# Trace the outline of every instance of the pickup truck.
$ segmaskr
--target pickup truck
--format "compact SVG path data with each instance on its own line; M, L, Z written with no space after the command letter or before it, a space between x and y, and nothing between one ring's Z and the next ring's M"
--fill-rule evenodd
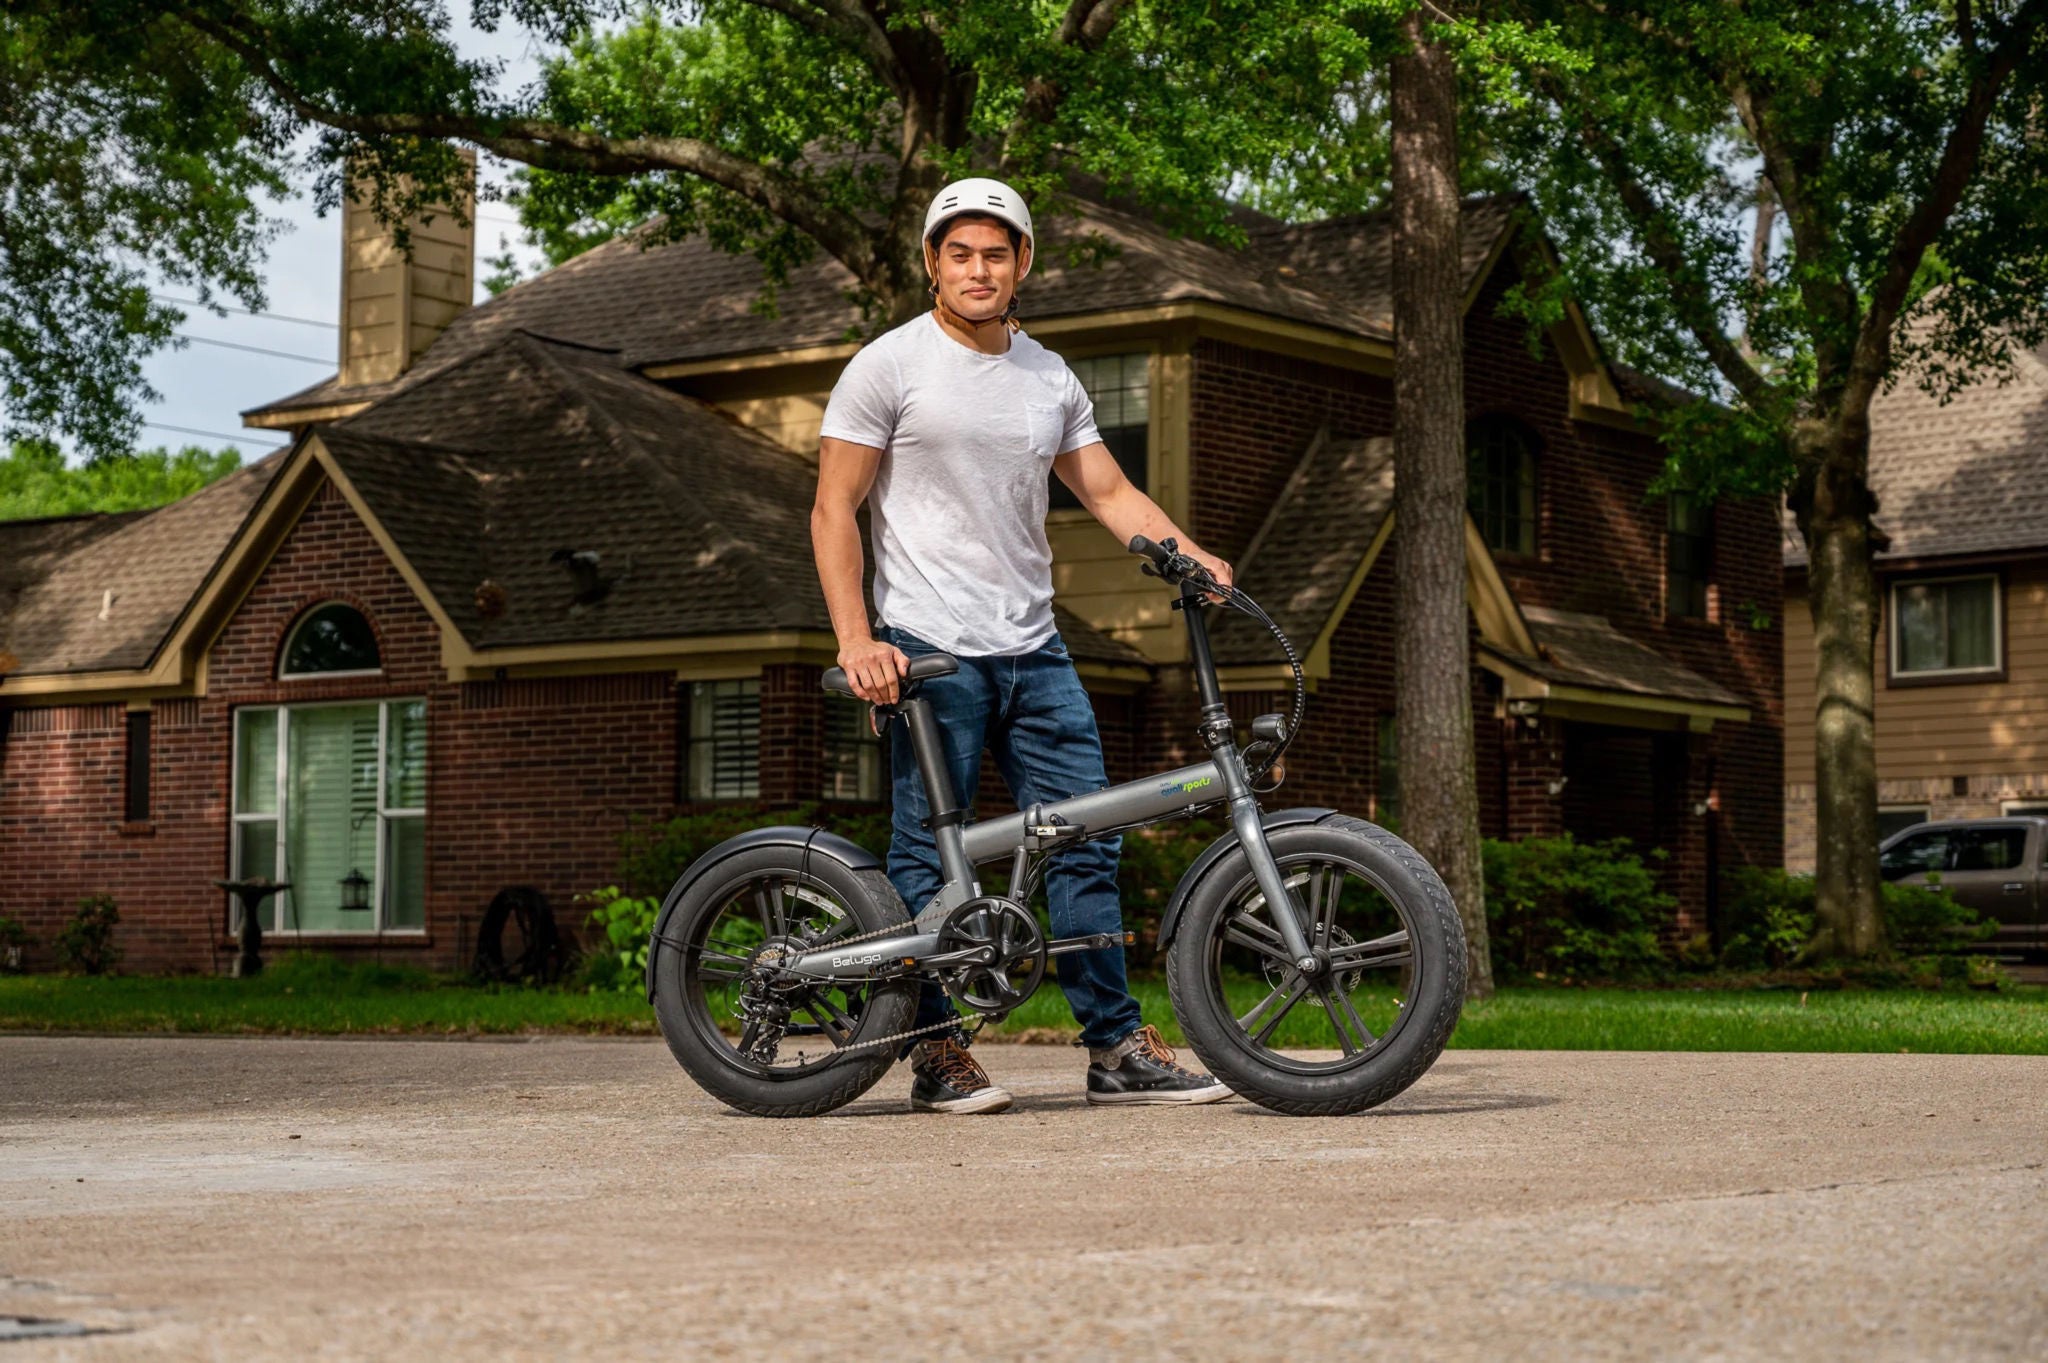
M1983 945L1995 951L2034 954L2048 949L2048 818L2024 816L1926 822L1903 829L1881 843L1880 873L1885 881L1924 884L1934 879L1957 900L1997 922L1997 933Z

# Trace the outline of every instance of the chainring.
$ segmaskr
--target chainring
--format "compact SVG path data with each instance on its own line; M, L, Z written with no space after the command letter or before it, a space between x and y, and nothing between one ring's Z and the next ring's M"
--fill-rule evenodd
M947 916L940 928L936 948L938 954L974 949L992 949L994 958L986 962L947 968L939 972L939 980L950 997L973 1012L993 1016L1005 1015L1031 995L1043 981L1047 966L1046 941L1033 913L1012 900L987 895L961 904Z

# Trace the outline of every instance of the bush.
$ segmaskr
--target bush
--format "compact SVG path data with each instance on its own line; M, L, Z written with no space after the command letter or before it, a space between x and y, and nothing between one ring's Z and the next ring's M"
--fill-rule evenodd
M25 968L25 956L28 947L32 945L34 940L20 921L0 914L0 974L21 973Z
M578 981L593 991L631 993L643 987L650 940L662 899L656 896L635 897L624 893L616 886L608 886L578 899L593 906L586 921L600 934L604 945L585 954Z
M1815 884L1812 876L1744 867L1729 875L1732 892L1722 906L1723 947L1720 964L1733 969L1779 969L1792 965L1815 932ZM1884 884L1880 888L1880 908L1889 956L1904 958L1937 958L1935 978L1964 979L1969 973L1965 964L1939 964L1944 959L1961 957L1971 945L1995 933L1995 926L1936 885Z
M1654 874L1624 839L1582 844L1568 834L1552 839L1486 840L1482 849L1493 966L1502 978L1629 979L1657 973L1668 966L1658 931L1675 913L1675 898L1659 890ZM1650 856L1661 859L1665 854L1654 849Z
M1118 883L1124 926L1136 936L1135 944L1127 950L1127 961L1135 968L1148 968L1157 961L1156 942L1161 919L1182 875L1197 857L1228 830L1226 825L1213 819L1201 818L1126 831L1122 836Z
M1778 869L1739 867L1729 873L1724 882L1726 889L1720 909L1722 943L1718 964L1735 970L1782 969L1792 964L1814 933L1814 882L1810 876L1795 876Z
M114 930L120 920L116 902L106 895L85 898L57 936L54 944L61 967L90 975L99 975L111 972L123 953L113 942Z

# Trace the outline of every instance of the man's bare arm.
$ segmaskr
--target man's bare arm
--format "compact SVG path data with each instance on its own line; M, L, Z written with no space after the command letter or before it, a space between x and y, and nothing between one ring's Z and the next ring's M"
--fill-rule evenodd
M1056 457L1053 470L1089 512L1123 544L1139 534L1157 543L1170 536L1176 538L1182 552L1202 562L1225 586L1233 582L1231 565L1197 546L1187 532L1176 525L1148 495L1134 487L1104 443L1098 441Z
M838 660L857 694L874 703L895 703L899 693L899 678L908 665L907 657L892 646L873 638L863 586L863 556L857 514L875 479L883 450L827 436L821 440L818 487L811 519L813 546L821 585L838 644Z

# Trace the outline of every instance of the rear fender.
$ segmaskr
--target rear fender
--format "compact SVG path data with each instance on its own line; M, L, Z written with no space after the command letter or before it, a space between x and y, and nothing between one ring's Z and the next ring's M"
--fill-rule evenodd
M1161 953L1169 947L1181 916L1196 887L1227 856L1240 847L1236 834L1227 834L1208 847L1189 867L1180 880L1162 918L1157 947ZM1340 812L1332 809L1317 807L1300 807L1262 813L1261 824L1268 832L1279 827L1320 822Z
M677 907L701 878L735 855L765 847L788 848L795 854L799 867L807 855L812 861L830 859L852 870L880 869L883 863L870 852L842 836L821 828L798 826L769 826L741 833L704 852L684 870L665 897L650 940L645 979L647 1001L653 1003L656 960L664 944L673 945L666 930Z

